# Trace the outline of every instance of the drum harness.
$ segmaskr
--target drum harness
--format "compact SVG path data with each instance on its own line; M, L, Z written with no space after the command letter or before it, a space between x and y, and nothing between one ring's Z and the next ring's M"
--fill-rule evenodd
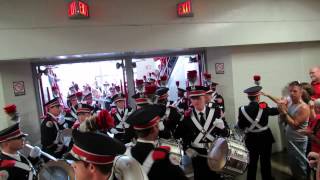
M259 124L263 111L263 109L259 108L259 110L257 116L254 121L249 115L248 115L244 108L244 106L242 106L241 109L241 111L245 117L251 124L249 128L246 128L245 133L252 132L252 133L256 133L264 131L268 129L268 126L264 126L264 127ZM258 129L253 129L256 128Z
M127 107L124 111L124 114L122 118L121 117L118 111L116 114L116 116L120 121L120 123L115 127L118 129L123 129L123 130L127 128L129 128L129 123L128 125L125 121L130 114L131 114L128 110L128 109ZM125 132L121 132L119 133L123 133Z
M207 144L205 143L200 143L201 140L205 138L209 139L210 141L214 141L215 138L209 133L213 130L214 126L208 132L208 129L210 125L211 124L213 119L212 120L215 110L216 109L211 108L208 115L208 116L206 121L203 127L195 117L194 113L192 111L191 119L193 122L193 123L197 128L200 132L195 139L190 145L196 148L207 148Z

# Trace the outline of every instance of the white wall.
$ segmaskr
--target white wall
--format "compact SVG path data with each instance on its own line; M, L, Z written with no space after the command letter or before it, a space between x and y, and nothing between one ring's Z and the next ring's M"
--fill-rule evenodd
M6 103L7 104L13 103L17 105L17 110L20 114L21 120L21 128L25 133L29 134L28 140L29 140L33 143L37 143L40 139L40 125L39 127L40 122L37 109L35 92L32 77L31 67L29 62L7 62L5 63L1 62L0 65L0 111L0 124L3 128L7 123L4 118L5 117L4 113L2 109ZM15 96L13 90L13 81L24 81L26 94L22 96Z
M43 0L30 0L26 1L16 0L0 0L0 60L13 59L20 59L68 54L78 54L104 52L117 52L141 50L149 50L181 48L225 46L236 45L310 41L320 40L320 20L320 0L283 0L279 1L261 0L193 0L194 18L176 18L175 6L178 1L166 0L89 0L91 18L86 20L70 20L67 16L67 0L63 1Z
M217 92L223 96L225 102L226 118L227 121L230 125L235 123L235 118L233 114L230 112L233 112L235 108L234 100L233 83L233 72L232 65L231 52L232 48L230 47L223 47L213 48L213 47L207 49L207 65L208 73L209 71L212 75L212 81L219 83L217 87ZM217 63L224 63L224 65L225 69L224 74L216 74L215 71L215 64Z
M308 69L312 66L320 64L318 59L320 56L320 43L293 43L289 44L282 44L260 45L246 46L224 47L215 47L207 48L208 71L213 74L213 80L219 82L218 91L224 96L226 105L226 118L229 123L236 123L238 106L249 103L246 97L242 91L249 86L253 85L252 75L256 73L262 75L262 84L265 91L275 95L280 96L282 87L290 81L294 80L309 81L308 73ZM18 110L21 112L23 129L28 133L31 134L30 138L32 142L38 142L40 137L39 134L39 119L37 111L36 100L33 84L30 63L26 61L22 62L0 62L0 103L1 107L9 103L13 103L17 104ZM270 120L270 125L278 143L274 147L274 152L283 148L276 117ZM21 80L25 82L26 92L26 96L14 96L12 88L12 82ZM225 63L225 74L215 74L214 63ZM270 105L275 105L268 100L264 98ZM1 120L1 126L7 123ZM0 113L1 119L4 113Z
M225 62L225 75L214 75L214 79L220 82L218 89L225 97L228 112L227 117L230 121L235 120L237 107L247 102L241 91L251 83L251 78L254 73L261 73L265 89L276 95L280 95L280 88L287 82L293 79L308 80L306 70L318 62L319 52L319 44L315 43L307 44L297 42L308 41L318 41L320 37L320 0L283 0L279 1L261 0L193 0L193 8L195 16L191 18L177 18L175 8L177 1L167 0L89 0L91 18L86 20L71 20L67 18L67 3L70 1L36 0L23 1L19 0L0 0L0 60L22 59L69 54L76 54L104 52L119 52L140 50L145 51L151 50L202 47L229 46L218 48L208 48L208 63L209 71L214 72L214 62ZM0 106L12 102L24 107L22 114L30 122L29 129L35 133L39 123L37 118L35 99L29 63L6 63L0 63ZM12 93L12 84L13 80L24 80L27 88L27 95L15 98ZM280 42L295 42L294 44L275 44L263 46L256 45L246 46L252 44L282 43ZM242 47L231 47L235 45L247 45ZM281 72L289 67L290 71Z
M0 72L0 107L4 107L5 106L5 102L3 90L3 85L2 81L3 75L1 71ZM6 120L6 115L2 112L4 111L0 110L0 128L1 126L0 130L4 129L3 128L3 127L7 127L8 123Z
M320 43L294 43L290 44L281 44L263 45L245 46L216 48L208 48L207 57L208 55L208 67L214 78L223 85L218 86L218 91L222 92L226 102L227 119L229 123L236 122L238 114L238 107L242 105L248 104L247 96L243 92L244 89L254 85L253 75L257 74L261 75L261 84L263 87L263 91L276 96L281 96L282 90L285 85L291 81L298 80L308 82L310 81L308 74L309 68L316 65L320 65L319 57L320 57ZM271 117L268 125L270 126L277 142L274 146L273 150L278 151L282 150L284 143L281 135L277 117ZM221 75L215 75L214 66L216 62L221 63L225 63L225 74ZM276 105L268 99L263 97L262 100L267 102L271 107Z

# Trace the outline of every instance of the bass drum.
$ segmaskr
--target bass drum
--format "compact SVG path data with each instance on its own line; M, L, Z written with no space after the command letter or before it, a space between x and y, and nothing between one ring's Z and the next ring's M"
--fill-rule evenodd
M50 161L44 164L41 168L38 174L38 179L41 180L51 180L55 179L62 180L75 180L75 176L74 171L70 164L63 160L59 160L57 161Z
M214 142L211 147L208 154L208 165L211 170L214 171L233 176L235 176L243 174L247 169L249 162L249 153L247 149L243 143L235 140L221 138L217 138Z

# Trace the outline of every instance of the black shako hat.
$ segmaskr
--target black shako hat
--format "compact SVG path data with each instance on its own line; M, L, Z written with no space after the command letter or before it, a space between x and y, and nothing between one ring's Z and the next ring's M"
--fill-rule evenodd
M66 156L65 159L75 160L79 160L94 164L112 164L116 156L124 154L127 148L119 141L106 135L99 132L81 132L75 129L72 131L72 137L74 141L74 145L70 151Z

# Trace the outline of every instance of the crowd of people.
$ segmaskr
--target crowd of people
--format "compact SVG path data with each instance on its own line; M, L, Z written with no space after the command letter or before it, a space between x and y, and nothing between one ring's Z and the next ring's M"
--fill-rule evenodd
M307 179L315 167L319 166L320 135L319 131L320 125L320 67L310 68L311 83L301 83L297 81L289 83L288 88L289 96L278 98L263 91L261 86L257 85L245 89L244 93L248 96L249 104L239 107L238 119L236 127L229 127L224 115L229 108L225 106L223 97L215 91L218 83L212 81L210 74L205 73L203 85L197 85L197 71L187 71L188 85L186 89L179 88L179 82L176 83L178 90L178 99L174 102L168 101L168 90L166 83L169 77L160 77L159 81L142 79L135 80L136 92L132 97L136 103L136 107L130 108L126 102L127 96L120 92L113 94L111 98L113 106L109 109L102 108L93 101L92 92L82 93L78 91L73 92L68 95L68 108L61 108L61 100L57 97L45 103L46 115L41 122L41 148L34 146L27 157L18 151L23 148L27 135L20 130L18 114L15 105L9 105L4 108L5 112L11 121L8 126L0 131L0 179L33 179L37 177L33 165L50 161L48 156L44 157L44 152L56 158L71 160L76 179L110 179L113 175L113 167L118 156L124 155L136 160L150 180L165 179L188 179L191 175L195 180L216 179L224 179L229 176L223 170L215 171L208 164L208 154L212 149L217 138L230 138L231 128L237 128L245 134L245 147L247 148L249 157L247 179L254 180L257 176L257 163L260 158L262 180L269 180L273 179L271 171L271 157L272 145L275 141L268 125L268 116L278 116L284 126L288 143L287 150L293 177L297 179ZM278 107L271 107L265 102L260 101L261 96L267 97L276 103ZM172 151L175 147L180 148L181 156L175 156ZM186 172L186 165L192 166L193 172ZM176 142L176 146L167 146L168 142Z

